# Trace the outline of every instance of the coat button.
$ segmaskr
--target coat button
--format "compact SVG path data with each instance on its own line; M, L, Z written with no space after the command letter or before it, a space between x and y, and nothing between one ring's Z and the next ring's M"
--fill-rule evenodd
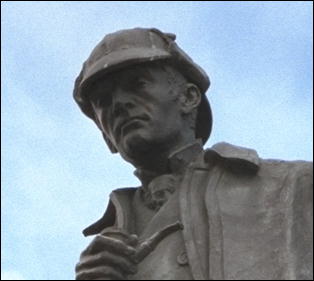
M188 260L187 255L185 251L181 252L177 257L177 261L179 265L186 265L188 264Z

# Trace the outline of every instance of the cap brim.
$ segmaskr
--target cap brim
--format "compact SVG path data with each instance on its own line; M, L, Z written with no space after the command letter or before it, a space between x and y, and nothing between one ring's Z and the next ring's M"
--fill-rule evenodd
M85 87L89 83L96 80L100 77L111 72L113 72L129 65L145 62L165 59L170 58L170 53L159 49L138 48L134 49L127 49L113 52L105 56L100 59L94 64L86 68L89 70L85 73L80 85L81 88Z

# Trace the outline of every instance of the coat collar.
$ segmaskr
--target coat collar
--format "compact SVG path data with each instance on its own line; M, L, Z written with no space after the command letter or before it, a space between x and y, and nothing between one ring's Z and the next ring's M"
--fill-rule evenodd
M233 145L225 142L221 142L214 145L209 149L206 150L204 156L204 161L210 165L218 160L227 168L228 168L234 172L243 173L256 174L260 166L260 158L255 150Z

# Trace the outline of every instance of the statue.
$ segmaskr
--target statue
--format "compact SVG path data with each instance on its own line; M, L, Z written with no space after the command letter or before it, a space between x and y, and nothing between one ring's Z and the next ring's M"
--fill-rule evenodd
M76 280L214 280L313 279L313 203L312 164L305 161L285 161L260 159L255 150L240 147L226 143L219 143L204 151L203 147L210 135L212 126L212 112L205 94L210 84L208 76L175 42L176 35L162 32L156 29L137 28L108 34L94 49L75 82L74 99L85 114L95 122L112 153L118 153L136 168L135 175L141 180L141 187L118 189L111 193L109 203L103 217L83 231L84 235L97 235L82 253L76 268Z

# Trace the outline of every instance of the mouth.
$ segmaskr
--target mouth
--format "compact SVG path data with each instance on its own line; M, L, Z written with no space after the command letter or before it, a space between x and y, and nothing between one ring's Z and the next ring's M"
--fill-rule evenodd
M145 115L141 116L136 116L125 119L119 122L114 130L116 136L119 137L126 134L130 131L137 128L141 125L142 122L145 122L149 120L149 118Z

